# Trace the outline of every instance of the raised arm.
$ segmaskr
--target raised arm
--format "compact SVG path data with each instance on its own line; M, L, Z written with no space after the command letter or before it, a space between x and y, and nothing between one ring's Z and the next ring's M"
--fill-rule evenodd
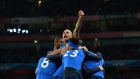
M82 22L83 17L84 15L84 13L81 9L78 13L78 15L79 17L74 30L73 33L73 38L79 39L80 38L80 34L79 36L80 33L80 30Z

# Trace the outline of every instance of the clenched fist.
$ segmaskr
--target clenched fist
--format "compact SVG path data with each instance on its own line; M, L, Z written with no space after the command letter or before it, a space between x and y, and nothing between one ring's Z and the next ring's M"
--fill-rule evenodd
M80 10L78 13L79 16L84 16L84 11Z

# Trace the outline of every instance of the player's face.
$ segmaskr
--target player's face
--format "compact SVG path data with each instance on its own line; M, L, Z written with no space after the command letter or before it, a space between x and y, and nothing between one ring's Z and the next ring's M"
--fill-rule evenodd
M63 44L64 44L64 43L63 39L59 39L57 42L57 43L59 46Z
M72 32L70 30L66 29L66 31L65 29L62 36L64 41L66 41L70 39L71 37L72 39Z
M64 41L60 38L56 39L55 38L54 44L58 49L62 43L63 45Z

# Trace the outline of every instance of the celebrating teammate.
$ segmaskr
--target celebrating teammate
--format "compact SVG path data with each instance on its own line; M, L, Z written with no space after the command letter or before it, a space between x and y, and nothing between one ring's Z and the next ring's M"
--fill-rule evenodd
M38 65L35 72L36 74L36 79L52 79L52 75L53 75L56 69L56 64L49 60L45 57L41 57L39 60ZM50 52L46 53L49 54L49 53Z
M61 61L57 60L57 58L54 58L54 60L50 60L48 59L50 58L46 57L52 53L52 51L48 51L50 52L47 52L47 56L42 57L40 58L35 72L36 74L36 79L52 79L53 78L53 74L55 73L57 66L61 66L58 64L61 64ZM54 44L54 50L59 48L58 47L58 45L59 47L62 42L64 44L61 38L57 37L56 39L55 37Z
M79 39L80 27L82 26L80 25L83 17L84 15L84 13L81 9L78 13L79 17L77 22L76 25L75 29L74 29L73 33L68 29L64 30L62 37L62 38L66 43L67 44L60 47L65 49L66 50L59 49L54 51L53 53L54 55L60 53L62 53L62 59L63 75L63 79L82 79L81 73L80 72L82 63L84 58L84 54L82 50L71 50L70 51L71 47L75 46L73 47L77 47ZM71 73L73 73L73 76L70 76ZM80 61L77 61L78 60Z

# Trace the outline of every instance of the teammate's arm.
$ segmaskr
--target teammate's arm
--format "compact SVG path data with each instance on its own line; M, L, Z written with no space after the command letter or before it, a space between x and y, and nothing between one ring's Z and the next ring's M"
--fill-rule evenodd
M71 46L67 46L67 47L54 50L52 54L49 55L52 55L63 54L67 51L73 48Z
M82 22L82 19L84 15L84 13L81 9L78 13L78 15L79 17L74 30L73 33L73 38L78 39L80 38L80 34L79 36L80 33L80 30Z
M83 66L83 71L89 74L93 74L99 71L104 71L104 68L101 66L96 67L91 69L92 68L88 68L85 66Z
M55 61L62 58L61 54L57 54L59 55L47 55L47 58L52 61Z
M85 52L89 58L90 59L96 61L100 61L102 59L102 55L100 54L94 54L94 53L90 51L87 51Z
M102 59L102 57L101 53L99 53L95 54L87 49L86 46L81 46L81 49L82 47L84 51L90 59L96 61L94 60L98 61Z

